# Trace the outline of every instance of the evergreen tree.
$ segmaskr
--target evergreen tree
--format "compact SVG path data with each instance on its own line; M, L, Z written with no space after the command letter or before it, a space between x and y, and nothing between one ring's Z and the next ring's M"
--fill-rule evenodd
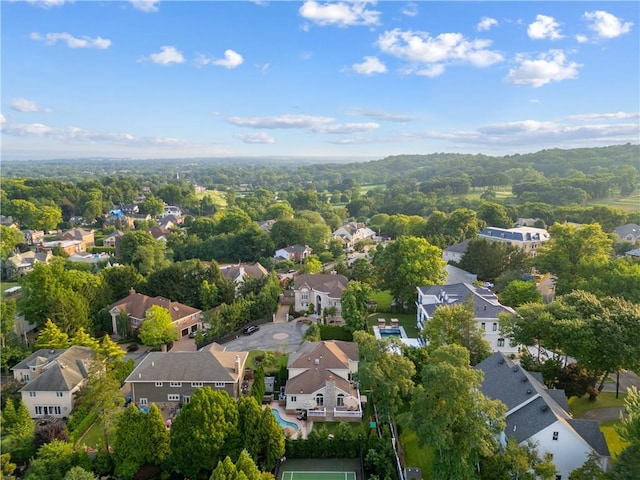
M258 429L259 431L259 440L260 450L258 454L258 462L264 471L270 471L274 469L278 461L283 455L285 451L285 444L283 431L270 408L265 408L262 412Z
M47 319L44 328L41 330L35 343L35 348L50 349L64 349L69 347L70 343L68 335L49 319Z

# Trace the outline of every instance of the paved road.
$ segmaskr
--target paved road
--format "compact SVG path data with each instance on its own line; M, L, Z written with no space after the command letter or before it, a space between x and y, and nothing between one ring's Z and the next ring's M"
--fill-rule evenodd
M284 353L290 353L296 351L302 342L302 337L309 325L300 322L294 321L285 323L268 323L260 326L260 330L250 335L240 335L235 339L224 344L225 350L232 351L268 350L277 351Z

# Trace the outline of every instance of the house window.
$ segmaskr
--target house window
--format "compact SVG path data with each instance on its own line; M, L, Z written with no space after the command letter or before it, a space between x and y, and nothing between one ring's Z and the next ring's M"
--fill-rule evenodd
M36 392L32 391L29 392L29 397L34 398L32 397L36 397Z
M146 406L148 403L148 402L147 398L140 398L139 400L139 404L142 406Z
M337 406L340 407L344 407L344 396L343 394L339 394L337 397Z
M63 397L63 392L58 391L57 393L56 391L56 397Z
M180 400L180 395L178 394L168 394L168 401L173 402L181 401Z
M302 301L303 300L307 300L309 299L309 295L305 293L304 292L301 296Z
M324 406L324 399L323 394L320 393L316 395L316 403L318 407Z
M196 320L197 317L195 313L191 315L191 319L194 320Z
M182 382L170 382L170 387L180 387L182 386Z
M223 382L214 382L214 386L217 388L223 388L225 385L225 383Z
M155 382L155 386L158 387L163 387L163 382Z
M36 415L60 415L61 413L61 407L59 406L35 406L35 411Z
M505 340L503 338L499 338L497 341L497 346L500 347L504 347L505 343Z
M185 403L185 404L190 402L190 396L188 395L183 395L183 403Z
M30 375L28 374L22 374L22 380L26 382L30 381Z
M553 432L553 437L551 438L555 441L557 441L558 440L559 432Z
M498 325L495 321L492 326L492 329L494 332L497 331L497 327Z
M481 324L481 328L484 332L486 330L486 326L485 322L482 322Z
M294 402L293 403L297 402L297 396L293 395L290 395L289 398L290 402Z
M203 382L192 382L191 385L191 387L197 388L198 387L203 387Z

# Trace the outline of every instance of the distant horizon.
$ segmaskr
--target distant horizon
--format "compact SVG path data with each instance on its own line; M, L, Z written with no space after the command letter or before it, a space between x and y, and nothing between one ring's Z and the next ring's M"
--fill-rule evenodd
M373 0L209 1L114 0L105 2L62 0L2 1L1 152L3 161L99 157L132 159L249 157L336 158L372 159L415 152L449 152L495 156L522 154L553 148L586 148L640 142L640 2L589 0L567 2L529 1L377 1Z

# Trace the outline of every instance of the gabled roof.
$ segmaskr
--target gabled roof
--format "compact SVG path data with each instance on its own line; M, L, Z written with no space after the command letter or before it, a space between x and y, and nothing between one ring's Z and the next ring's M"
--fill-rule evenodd
M359 360L357 343L335 340L333 341L309 342L304 342L296 352L290 354L288 361L287 368L309 368L314 367L315 359L319 359L319 364L325 369L341 369L348 368L349 364L349 360L354 361Z
M640 237L640 225L631 223L629 223L618 227L614 229L614 233L618 235L620 238L624 238L629 235L632 235L636 237Z
M293 286L294 290L299 290L305 287L316 291L325 293L331 298L340 298L348 283L347 279L344 275L338 274L303 274L295 277Z
M156 305L167 309L171 315L172 321L176 321L187 316L201 312L201 310L182 304L178 302L173 302L163 297L150 297L136 292L132 289L127 297L110 305L109 311L116 307L121 311L128 313L132 317L138 319L143 319L148 309L152 306Z
M11 370L16 370L29 369L36 366L41 366L51 361L56 358L66 350L64 349L39 349L12 367Z
M495 294L486 288L466 283L456 283L458 284L422 286L418 288L419 293L425 296L432 296L441 299L438 303L423 305L422 306L431 317L437 307L442 305L462 303L472 294L474 301L474 318L497 318L499 313L507 313L511 314L515 313L513 309L507 306L502 305Z
M457 253L461 253L463 254L466 252L470 239L466 239L461 242L452 245L444 249L443 248L443 252Z
M444 266L447 274L445 284L467 283L472 284L477 280L477 275L471 273L459 268L449 264Z
M78 387L88 375L89 365L95 356L95 352L91 348L79 346L72 346L61 354L44 369L42 373L23 387L20 391L71 391Z
M501 352L497 352L474 367L484 372L484 377L481 389L482 393L488 397L502 401L507 406L507 413L505 433L508 438L514 437L518 443L525 441L545 428L557 422L561 422L578 437L587 443L599 454L605 456L609 455L603 435L600 431L597 422L592 420L574 420L566 408L566 400L562 403L557 401L561 391L549 390L533 376L517 365Z
M302 254L308 251L312 251L312 248L306 245L292 245L294 246L289 246L278 250L284 250L291 254L292 253L297 253Z
M494 238L502 240L531 241L546 241L550 238L547 230L533 227L515 227L510 229L506 229L495 227L486 227L477 235L482 238Z
M218 382L236 383L240 374L236 373L236 357L239 361L240 372L243 372L249 352L231 352L218 350L216 345L208 349L195 352L150 352L127 378L125 382L153 382L157 381L168 382L174 381L185 382L203 382L207 383Z
M114 238L119 238L123 236L124 236L124 232L123 232L119 230L116 230L105 237L104 237L103 241L107 239Z
M223 278L234 281L238 278L242 277L246 275L253 278L259 279L268 276L268 272L260 263L250 264L241 264L235 265L228 265L220 268Z

